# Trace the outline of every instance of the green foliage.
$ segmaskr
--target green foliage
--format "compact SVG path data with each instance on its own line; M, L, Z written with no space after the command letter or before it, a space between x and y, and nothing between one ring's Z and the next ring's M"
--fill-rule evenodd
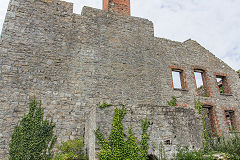
M172 96L172 100L170 101L168 101L168 105L171 106L176 106L177 105L177 101L176 96Z
M178 152L176 156L175 160L204 160L202 159L207 160L213 160L213 158L210 154L210 156L206 156L205 158L204 153L202 150L192 151L190 151L188 147L182 148L178 147Z
M227 138L224 137L210 138L209 141L210 142L209 149L207 152L203 150L193 151L191 151L187 148L182 148L184 149L179 148L176 156L176 160L200 160L204 159L209 160L213 159L214 155L214 154L218 154L225 155L223 156L227 159L236 160L240 160L240 136L235 134L234 136Z
M219 86L219 89L220 93L224 93L224 90L222 85L220 88Z
M237 72L239 76L240 79L240 70L237 71Z
M142 126L141 124L142 128L142 138L140 144L141 144L140 151L140 156L141 160L146 160L147 158L148 151L149 145L148 147L149 134L147 134L147 130L149 126L149 121L146 117L145 120L142 120Z
M165 149L162 142L160 142L159 147L159 160L167 160L166 155Z
M56 141L56 136L53 135L53 129L56 125L47 120L43 120L43 110L41 107L41 101L39 104L35 99L30 102L29 107L29 112L28 114L23 116L22 120L20 122L14 129L14 131L11 137L10 146L9 144L10 150L9 152L10 156L10 160L22 159L26 160L39 159L43 160L42 159L46 160L47 159L51 159L53 155L52 153L52 149Z
M202 116L202 103L198 100L199 101L195 101L195 109L197 109L200 116L201 114Z
M219 152L228 153L231 158L231 159L236 160L240 160L240 136L236 134L233 136L228 138L222 137L218 137L214 139L211 139L211 143L210 144L211 150Z
M199 114L202 116L203 132L203 143L202 141L203 145L203 148L204 152L210 151L209 150L209 138L207 132L207 128L205 118L206 120L206 116L202 114L202 107L203 109L202 104L199 100L197 101L195 101L195 109L197 109Z
M213 159L213 154L216 153L225 153L223 154L227 159L236 160L240 160L240 136L236 134L233 136L229 138L220 137L214 138L208 137L206 126L206 116L202 115L202 111L202 106L201 102L197 101L195 101L195 107L198 111L198 113L203 116L202 117L203 127L203 150L191 151L187 148L182 148L184 149L179 148L176 156L176 160L200 160L204 159L209 160Z
M54 159L55 160L86 160L88 159L86 155L83 152L84 141L83 138L81 139L69 140L65 142L62 142L62 144L58 146L57 147L59 151L56 155Z
M138 153L139 155L139 150L136 140L136 138L133 133L131 128L129 128L127 139L125 143L125 150L126 154L129 159L134 159L139 156Z
M205 122L206 117L204 114L202 118L203 128L203 137L204 139L202 143L203 143L203 149L205 153L209 151L209 138L207 133L206 120Z
M147 118L146 119L142 121L142 139L140 143L140 147L139 148L137 143L136 138L133 133L131 128L130 127L128 131L128 135L125 139L124 134L122 121L126 113L126 109L124 107L123 109L115 108L113 119L111 134L107 140L104 136L102 132L101 134L99 127L95 132L98 143L100 145L99 160L133 160L131 159L138 160L146 160L147 158L148 143L149 135L147 134L147 130L149 126L149 122Z
M106 108L112 106L112 105L105 102L103 102L103 103L98 105L98 107L104 109L102 108Z
M202 85L196 89L199 90L197 91L204 89L203 85Z
M120 159L124 150L124 139L123 126L122 121L126 113L126 110L124 109L120 109L116 108L115 111L112 126L113 127L109 138L110 139L109 144L111 146L112 150L112 154L114 159Z
M199 96L205 97L209 97L208 94L204 93Z

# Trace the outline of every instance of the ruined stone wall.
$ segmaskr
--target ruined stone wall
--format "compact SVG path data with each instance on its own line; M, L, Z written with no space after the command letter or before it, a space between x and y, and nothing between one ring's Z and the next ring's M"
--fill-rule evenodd
M192 40L188 40L182 43L159 38L156 38L155 43L156 43L155 54L154 54L156 59L160 59L163 58L166 66L164 71L156 71L153 73L162 74L166 74L162 77L165 77L167 81L167 86L172 86L172 81L170 72L172 68L176 68L184 70L184 77L186 84L185 90L171 89L166 92L171 95L175 95L177 98L178 105L189 107L194 107L194 100L200 100L204 105L208 105L213 107L214 125L219 135L223 134L224 132L228 132L228 130L224 119L225 115L224 110L235 110L237 125L238 129L239 127L239 79L237 75L233 69L232 69L219 59L217 58L211 53L196 42ZM205 76L206 84L209 95L207 96L202 96L198 95L195 80L194 73L194 69L201 69L205 71ZM224 75L228 78L228 83L231 93L229 94L220 94L216 81L216 74L220 75Z
M73 5L62 1L40 0L33 1L31 0L11 0L9 6L2 32L0 47L0 67L1 71L0 78L0 100L1 104L0 121L0 137L1 141L0 146L0 159L7 155L9 139L14 127L18 121L28 110L29 99L35 96L38 100L42 100L42 105L45 109L45 115L50 119L51 117L56 124L56 133L60 135L58 141L66 140L75 136L83 135L84 124L85 118L81 101L78 94L72 87L70 65L73 58L71 53L69 52L70 48L72 24L72 15Z
M128 128L132 128L137 137L138 143L141 139L141 121L147 117L150 121L150 125L148 129L148 133L150 134L149 141L149 153L154 155L159 156L159 144L161 143L164 145L167 157L172 158L176 154L178 145L183 146L187 146L191 149L197 149L202 147L201 140L202 142L202 125L201 116L199 116L197 112L192 109L178 107L158 106L144 104L146 105L126 106L127 113L123 121L124 127L124 132L127 136L128 132ZM100 131L104 133L105 135L109 136L112 126L114 107L104 108L105 109L98 108L96 113L97 121L97 126L100 127Z
M0 158L4 157L8 152L9 139L14 127L23 114L27 112L29 99L35 96L42 101L46 116L56 122L56 132L59 137L58 142L84 135L87 149L92 160L95 156L95 141L94 130L99 120L98 116L99 112L95 106L100 103L105 101L112 104L126 104L133 107L133 123L138 120L138 112L142 110L147 113L153 110L157 112L151 120L168 118L168 120L161 125L165 126L166 132L171 138L173 128L167 130L166 125L174 116L170 115L165 117L169 110L157 106L167 106L167 101L171 100L171 96L176 96L178 107L194 108L194 100L198 99L203 103L213 106L214 122L219 134L227 131L224 114L224 107L236 111L236 123L239 127L239 112L240 90L239 79L236 72L191 39L182 43L154 37L153 25L151 21L144 19L116 14L87 7L84 7L81 15L73 14L72 10L73 4L57 0L11 0L3 28L0 44L0 100L1 104L0 113ZM209 97L203 97L197 95L193 71L195 67L204 69L207 75L206 79L209 90ZM185 90L177 90L172 88L172 81L171 72L172 68L181 68L184 72L183 80L186 85ZM231 94L225 95L220 95L216 83L216 73L227 75L229 85L231 90ZM201 145L200 139L194 140L195 133L192 129L189 133L190 140L186 143L196 147ZM193 130L199 130L198 124L193 111L182 109L181 114L189 113L186 123L191 119L198 125ZM162 133L158 133L158 126L153 126L152 131L154 136L152 140L164 140ZM178 133L187 132L187 128L181 128ZM184 144L179 138L173 142ZM168 109L175 115L177 109ZM171 125L173 127L177 121L173 121ZM143 104L139 109L138 104ZM176 123L177 129L180 123Z

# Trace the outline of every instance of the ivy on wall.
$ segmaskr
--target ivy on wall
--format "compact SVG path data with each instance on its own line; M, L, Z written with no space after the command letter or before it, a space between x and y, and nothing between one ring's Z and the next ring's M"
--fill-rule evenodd
M195 109L197 109L199 114L200 115L202 116L203 132L203 139L202 144L203 142L203 148L204 152L210 151L209 150L209 138L207 133L206 118L207 118L205 114L204 116L202 113L202 107L203 109L202 103L198 100L199 101L195 101Z
M171 106L176 106L177 105L177 101L176 96L172 96L172 99L169 101L167 101L168 105Z
M23 160L41 159L45 160L50 159L53 157L52 149L56 141L56 137L53 133L53 129L56 125L47 120L43 120L43 110L41 107L41 102L37 102L35 99L30 102L29 107L29 113L26 115L24 115L20 122L14 129L14 131L12 135L11 134L10 149L9 153L10 155L10 160L25 159Z
M140 144L138 144L136 137L135 137L131 128L128 129L128 134L126 138L124 135L122 120L126 114L126 109L124 108L120 109L116 107L114 113L113 118L112 129L109 138L106 139L103 134L104 133L101 133L99 127L95 132L98 143L100 145L99 160L124 160L128 159L141 160L146 160L147 158L148 151L149 145L148 147L149 134L147 134L147 130L149 126L149 122L147 118L144 120L142 120L142 138L140 142Z
M112 106L113 105L106 103L108 102L104 102L100 104L98 104L98 107L102 109Z

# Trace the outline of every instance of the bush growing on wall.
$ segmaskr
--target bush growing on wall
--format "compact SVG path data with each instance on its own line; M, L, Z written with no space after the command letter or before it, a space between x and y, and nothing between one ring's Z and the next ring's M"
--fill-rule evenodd
M137 143L136 138L133 133L131 128L130 127L128 131L128 135L125 139L124 134L122 121L126 113L126 111L123 107L123 109L115 108L115 110L113 120L111 133L108 139L107 140L98 128L96 132L95 132L98 142L100 146L100 152L98 155L100 160L126 160L130 159L139 160L145 160L147 159L148 147L148 143L149 135L147 134L147 130L149 126L149 122L147 118L144 120L142 120L142 138L140 142L140 148Z
M22 119L18 125L14 128L14 131L11 137L9 155L10 153L10 160L24 159L25 160L39 159L43 160L49 159L53 158L52 149L56 141L56 136L53 135L53 129L56 125L47 120L43 120L43 108L42 110L41 105L40 101L39 104L35 99L30 102L29 107L29 112L26 116L25 114Z
M177 105L177 101L176 96L172 96L172 100L168 101L168 105L171 106L176 106Z
M58 146L57 147L59 151L56 155L54 159L55 160L86 160L88 159L86 155L83 152L84 141L82 137L81 139L69 140L65 142L62 142L62 144Z

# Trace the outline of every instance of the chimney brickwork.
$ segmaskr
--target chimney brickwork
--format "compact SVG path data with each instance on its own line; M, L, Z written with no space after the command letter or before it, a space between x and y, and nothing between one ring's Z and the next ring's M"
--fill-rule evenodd
M130 16L130 0L103 0L103 10L107 10L117 13L124 15L126 15Z

